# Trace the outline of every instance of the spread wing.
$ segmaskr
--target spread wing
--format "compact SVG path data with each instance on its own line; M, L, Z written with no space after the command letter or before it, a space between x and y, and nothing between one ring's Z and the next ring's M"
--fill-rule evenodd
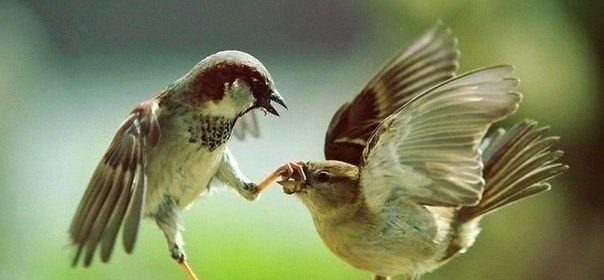
M256 115L254 111L251 111L238 118L233 128L233 134L237 139L241 140L245 139L246 134L249 134L254 137L259 137L259 131L257 119Z
M143 211L146 187L145 162L145 150L156 145L160 137L160 129L158 121L154 112L157 106L155 102L146 102L136 107L122 124L104 156L95 171L79 205L69 230L72 245L76 247L76 252L72 265L76 266L82 253L85 249L84 266L90 265L95 251L100 244L102 261L107 262L110 256L119 230L123 224L123 241L125 249L129 254L133 249L139 225Z
M479 148L480 142L490 125L515 112L521 99L521 95L512 91L518 84L517 79L505 77L514 69L510 66L496 66L458 76L427 91L410 102L385 120L376 131L363 153L362 163L360 167L362 189L368 204L374 210L380 209L385 202L394 198L404 198L424 205L447 206L474 205L479 201L484 183Z
M456 39L452 37L449 29L438 23L390 60L384 66L353 101L345 104L337 111L331 121L326 134L324 151L326 159L344 161L355 165L359 163L362 151L371 135L380 123L387 117L418 94L439 83L449 79L456 74L458 52Z

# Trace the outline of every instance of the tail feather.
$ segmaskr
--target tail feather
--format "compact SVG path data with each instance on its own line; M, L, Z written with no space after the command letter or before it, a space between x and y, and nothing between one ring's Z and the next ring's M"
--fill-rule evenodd
M525 120L520 122L508 131L501 129L496 131L482 141L480 148L484 165L483 176L486 182L480 202L476 205L463 207L459 210L457 219L452 227L456 229L453 234L449 247L441 259L443 263L470 247L479 233L478 223L481 217L502 207L517 201L549 190L550 186L546 181L565 172L569 167L564 164L555 162L564 154L559 150L553 150L559 138L555 136L544 136L549 131L547 127L537 127L537 122L530 120Z
M525 120L520 122L508 131L500 129L484 140L481 146L484 165L485 166L483 174L486 183L484 187L483 196L478 205L463 207L460 212L466 221L482 216L513 202L532 196L550 189L550 185L546 181L565 172L569 167L564 164L555 162L564 154L559 150L553 149L560 138L556 136L546 136L549 127L537 127L537 122L530 120Z

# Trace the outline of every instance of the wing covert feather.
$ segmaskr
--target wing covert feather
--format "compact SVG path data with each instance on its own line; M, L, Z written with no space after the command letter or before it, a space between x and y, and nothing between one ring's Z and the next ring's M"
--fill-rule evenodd
M364 150L361 166L361 182L364 194L370 206L377 210L386 200L403 197L424 205L447 206L475 205L480 199L484 183L479 148L480 142L490 125L514 113L521 99L521 95L511 91L517 86L518 80L506 76L514 69L510 66L502 65L479 70L459 76L436 86L410 101L381 123Z

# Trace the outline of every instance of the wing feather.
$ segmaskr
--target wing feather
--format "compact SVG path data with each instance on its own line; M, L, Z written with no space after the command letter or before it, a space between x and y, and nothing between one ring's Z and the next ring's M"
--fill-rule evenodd
M75 267L79 261L80 257L84 252L84 266L90 266L96 249L101 245L101 259L104 263L109 260L119 230L124 224L124 244L127 252L131 252L134 245L139 223L144 205L144 197L146 185L144 180L145 166L145 150L156 145L160 137L160 129L156 114L157 104L151 100L136 107L121 125L103 158L97 167L79 205L70 227L70 234L72 245L76 247L76 252L72 263Z
M515 112L521 99L521 95L512 91L519 83L516 79L505 77L514 69L510 66L502 65L480 70L459 76L434 87L409 102L383 121L372 136L364 150L361 165L361 183L365 197L371 208L377 210L389 199L402 197L426 205L449 206L474 205L479 201L484 183L479 148L480 142L490 125Z
M146 158L142 150L140 152L142 160L141 164L136 167L136 173L133 184L134 188L130 203L128 206L124 223L123 234L122 233L124 247L127 253L132 253L136 239L140 221L142 220L143 210L142 204L143 205L146 194L146 176L145 172L146 162Z
M414 97L429 88L454 76L457 66L458 49L456 39L452 37L449 30L440 23L438 23L391 59L385 65L353 100L340 107L330 122L325 139L325 145L324 149L326 160L338 160L357 165L360 160L362 151L373 132L383 120Z

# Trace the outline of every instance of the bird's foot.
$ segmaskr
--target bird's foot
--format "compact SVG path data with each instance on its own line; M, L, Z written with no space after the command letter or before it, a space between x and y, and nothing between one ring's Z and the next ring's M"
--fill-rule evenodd
M186 260L186 255L182 249L181 246L174 244L171 248L171 257L180 265L184 272L188 280L198 280L197 276L195 274L191 268L188 264Z
M288 194L292 194L304 191L308 186L306 183L307 179L304 170L306 167L306 162L298 161L300 162L291 162L284 165L280 168L282 170L281 175L281 179L278 183L283 186L284 193Z
M306 177L304 171L305 166L306 168L306 162L300 161L296 162L290 162L278 168L268 176L258 185L257 190L258 193L262 191L274 181L281 177L282 181L287 181L293 178L297 182L299 182L303 185L306 181Z

